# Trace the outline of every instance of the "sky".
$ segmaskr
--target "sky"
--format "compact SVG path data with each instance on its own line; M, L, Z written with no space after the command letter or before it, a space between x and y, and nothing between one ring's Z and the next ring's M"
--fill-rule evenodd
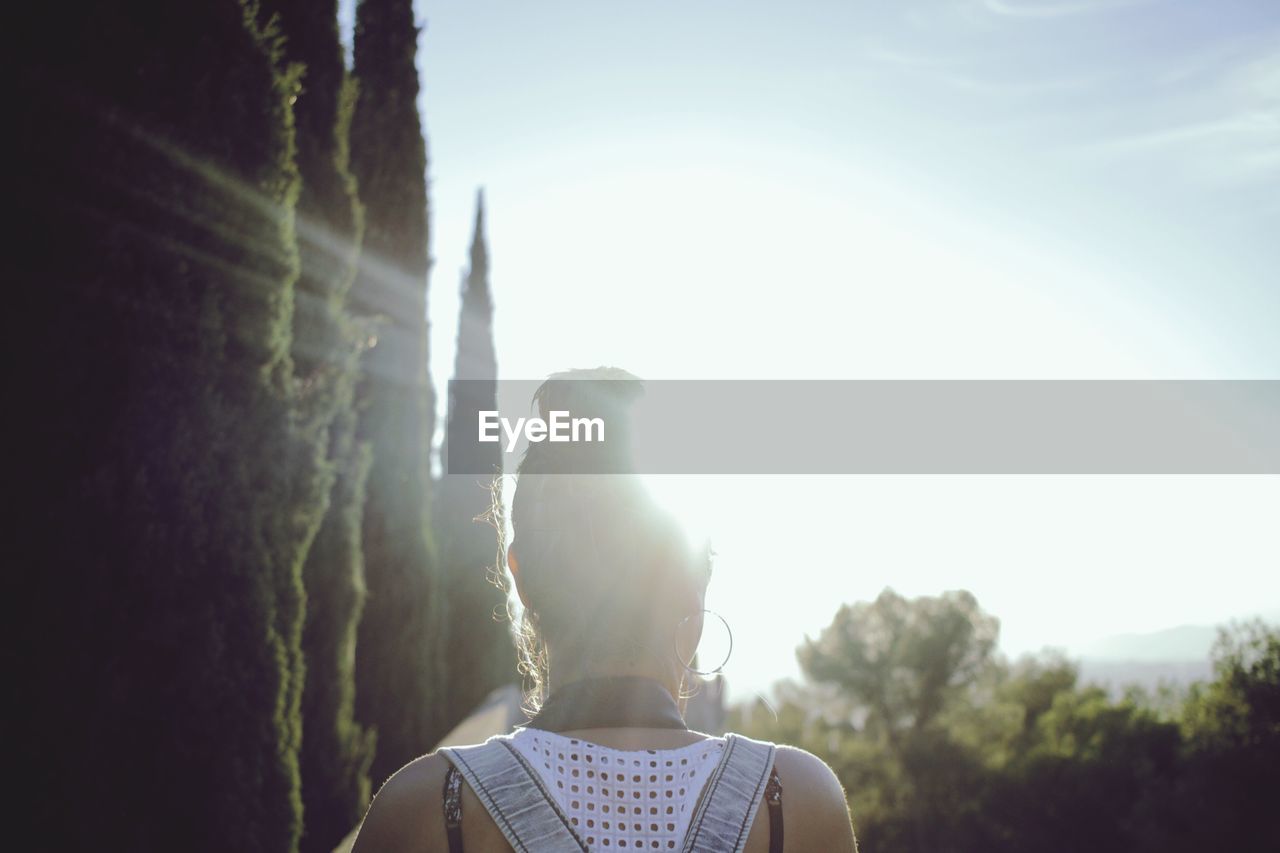
M422 103L430 163L432 371L440 388L451 372L458 300L478 187L485 189L499 371L504 379L533 379L562 368L617 364L645 378L1108 379L1280 378L1280 6L1266 0L799 0L616 0L609 2L420 0ZM795 674L794 646L829 622L840 603L871 599L886 586L914 596L967 587L1002 622L1001 649L1012 655L1052 646L1076 650L1105 635L1213 622L1280 608L1280 477L744 478L655 481L691 528L710 532L720 555L708 602L735 627L735 652L725 671L737 696ZM353 1L342 0L349 38Z

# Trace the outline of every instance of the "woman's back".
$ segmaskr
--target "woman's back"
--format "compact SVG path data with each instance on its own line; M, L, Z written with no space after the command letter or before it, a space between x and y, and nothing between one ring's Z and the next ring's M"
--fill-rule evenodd
M604 756L613 761L618 752L629 752L631 761L653 762L665 770L667 760L695 771L681 796L678 783L669 798L672 812L667 814L667 806L641 806L640 827L636 828L634 793L641 793L641 802L666 782L664 771L651 789L646 775L631 767L623 794L632 796L628 811L619 818L616 805L610 808L611 819L604 818L605 797L600 793L606 781L613 783L617 770L590 795L596 799L578 798L579 810L563 810L555 793L546 798L568 818L579 817L575 830L591 851L634 850L636 840L643 840L648 850L681 849L688 822L706 780L696 783L698 766L721 756L726 740L688 731L632 728L599 728L553 733L526 729L515 737L517 751L531 756L534 738L543 747L575 741L584 748L575 763L567 752L563 763L548 761L554 773L538 777L554 779L562 768L569 780L576 763L580 779L586 779L585 766ZM378 794L359 833L352 853L391 851L442 853L449 850L443 804L446 776L451 765L445 755L438 753L415 760L392 777ZM783 851L852 851L856 850L843 790L827 765L802 750L779 746L772 755L783 790L782 815L786 831ZM474 790L463 784L461 795L461 835L466 853L505 853L513 848ZM769 853L770 820L762 807L748 826L743 853ZM657 808L664 821L653 822L650 808ZM578 782L580 794L586 794L586 783ZM571 795L573 782L566 780L565 789ZM616 798L617 786L609 787L611 797ZM598 809L600 818L585 817Z
M527 728L519 730L508 742L534 774L577 836L590 848L671 850L681 847L700 795L724 753L725 738L704 738L670 749L617 749L572 735Z

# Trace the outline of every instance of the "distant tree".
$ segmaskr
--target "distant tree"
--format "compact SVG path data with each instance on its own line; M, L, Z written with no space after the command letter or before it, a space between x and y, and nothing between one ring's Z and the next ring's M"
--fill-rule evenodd
M1141 849L1143 839L1134 819L1146 798L1167 788L1176 774L1179 742L1178 727L1129 702L1113 702L1101 687L1058 691L1050 707L1036 719L1034 740L1008 762L983 799L983 814L1002 830L986 849L1011 851L1066 851L1083 849L1120 852Z
M1078 685L1078 666L1055 652L1009 664L990 652L995 625L965 593L909 601L887 592L873 603L842 608L832 626L799 650L803 665L815 682L780 687L775 706L760 702L736 709L730 726L751 735L800 745L827 759L845 786L859 840L866 850L1061 853L1077 850L1155 853L1212 849L1262 851L1280 848L1280 820L1272 803L1280 775L1280 631L1256 621L1222 633L1215 651L1215 681L1194 687L1174 720L1165 706L1133 691L1117 702L1103 688Z
M367 601L356 644L356 718L377 728L377 749L371 772L376 786L404 763L429 750L441 734L443 660L438 642L441 625L437 563L429 521L430 454L436 406L427 368L428 344L427 306L428 238L426 151L417 104L419 84L415 58L418 34L411 0L361 0L356 11L354 70L359 87L351 133L352 166L366 210L366 227L361 266L353 293L355 311L377 320L376 341L364 358L357 394L361 411L357 436L371 445L372 457L363 522Z
M480 410L497 410L497 367L492 325L493 305L488 276L488 255L485 240L483 194L478 194L469 270L463 279L454 379L450 386L444 459L467 473L443 475L434 517L447 585L448 610L445 633L446 658L467 661L469 665L449 670L445 728L463 719L495 686L518 681L515 653L505 614L506 597L496 578L502 566L495 526L502 523L500 483L503 456L497 444L479 444L473 441L449 443L449 435L473 435Z
M355 96L355 82L346 69L338 31L336 0L269 0L262 11L279 16L287 59L303 66L302 85L295 104L299 169L302 179L297 211L301 271L294 305L292 352L302 392L300 428L316 435L326 454L298 473L316 475L329 508L307 554L303 574L307 605L303 642L306 676L302 698L303 735L300 758L304 812L303 851L331 851L359 820L370 799L369 767L374 753L373 733L354 721L356 635L365 593L361 532L369 447L355 440L354 394L360 345L366 333L348 311L348 298L355 275L363 229L363 211L349 167L349 135Z
M776 723L757 733L769 738L771 729L789 719L802 745L827 758L846 787L860 843L867 849L907 851L1012 849L1003 844L1020 827L1016 812L1005 805L1018 799L1019 788L1006 782L1016 761L1045 742L1044 719L1064 696L1075 696L1076 668L1063 658L1025 659L1012 667L994 654L999 624L965 591L908 600L887 589L873 602L841 607L832 624L798 651L803 670L814 683L783 696ZM1063 726L1076 719L1067 714Z
M1280 630L1259 620L1221 629L1212 653L1215 678L1212 683L1194 688L1184 715L1187 735L1201 749L1259 749L1280 747Z
M1000 674L995 694L992 698L991 707L1004 702L1013 709L1013 739L1009 746L1010 753L1024 752L1034 746L1039 737L1038 723L1053 707L1059 696L1070 694L1076 690L1079 677L1079 666L1060 653L1052 652L1040 657L1026 657Z
M1257 620L1221 630L1213 651L1215 679L1210 684L1193 686L1181 719L1184 742L1179 777L1167 797L1151 796L1143 815L1149 850L1173 851L1215 849L1269 852L1280 848L1280 815L1275 806L1276 792L1280 790L1280 629Z
M884 737L893 749L901 748L904 734L924 731L941 715L949 700L975 683L991 662L998 633L998 620L982 612L972 594L961 591L909 600L887 589L873 602L840 607L832 625L822 631L817 641L809 641L797 652L802 669L811 680L833 684L865 710L867 730Z
M24 5L10 54L20 72L12 191L22 216L9 230L12 344L21 358L10 407L16 483L22 488L12 516L11 600L19 605L17 637L4 651L17 696L10 769L26 802L15 808L9 836L41 849L292 851L301 830L298 765L303 549L324 511L295 473L320 450L297 425L299 393L290 356L293 289L298 272L293 213L297 187L291 102L298 84L276 53L276 35L259 27L251 6L233 1L90 3Z
M982 748L952 734L950 724L972 701L980 688L994 683L1000 669L993 657L999 622L981 610L974 596L963 591L909 600L887 589L873 602L841 607L831 625L797 651L802 670L826 695L819 721L810 723L809 741L824 755L832 755L832 765L849 792L860 843L867 849L904 850L971 849L986 837L978 807L989 773Z
M1050 707L1037 717L1031 736L1008 762L985 798L984 811L1002 830L999 841L986 849L1017 851L1062 851L1082 849L1109 851L1275 850L1280 844L1280 821L1273 804L1280 783L1280 633L1257 621L1222 632L1214 652L1216 680L1207 685L1193 685L1178 722L1129 698L1115 702L1097 687L1056 689Z

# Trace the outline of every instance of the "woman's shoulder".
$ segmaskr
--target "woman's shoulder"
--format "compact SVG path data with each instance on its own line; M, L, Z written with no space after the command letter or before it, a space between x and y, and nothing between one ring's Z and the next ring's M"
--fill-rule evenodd
M415 853L419 851L442 851L448 849L444 812L444 783L452 762L442 752L436 751L409 762L386 781L373 799L357 835L352 853ZM511 851L510 847L471 788L465 784L461 787L462 831L469 851Z
M845 790L832 769L820 758L800 748L779 744L775 750L774 764L782 789L782 807L788 848L804 850L815 849L852 853L856 848Z
M844 791L833 770L820 758L805 750L779 743L776 748L775 761L780 777L785 776L791 779L793 785L838 796L844 802Z
M445 836L441 804L445 777L451 762L441 753L432 753L420 757L405 765L385 782L374 797L358 833L352 853L370 853L387 850L408 851L429 849L428 840Z
M831 768L819 757L803 749L784 744L772 744L775 749L774 761L780 777L785 775L793 784L805 790L819 790L828 793L840 792L840 799L844 798L843 789Z

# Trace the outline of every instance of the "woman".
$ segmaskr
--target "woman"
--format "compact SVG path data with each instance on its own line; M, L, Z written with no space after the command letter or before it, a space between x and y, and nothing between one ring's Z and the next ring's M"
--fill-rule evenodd
M353 853L392 851L709 851L735 853L856 850L844 793L832 770L808 752L731 735L718 738L687 729L682 717L691 660L701 634L711 554L690 548L679 526L655 504L631 471L629 406L642 391L639 380L622 370L604 369L556 374L540 387L535 398L544 419L554 410L605 420L606 442L531 443L521 464L511 515L514 537L505 555L524 612L519 641L523 669L534 681L535 716L513 735L493 738L484 745L448 749L417 759L396 773L377 793L357 838Z

